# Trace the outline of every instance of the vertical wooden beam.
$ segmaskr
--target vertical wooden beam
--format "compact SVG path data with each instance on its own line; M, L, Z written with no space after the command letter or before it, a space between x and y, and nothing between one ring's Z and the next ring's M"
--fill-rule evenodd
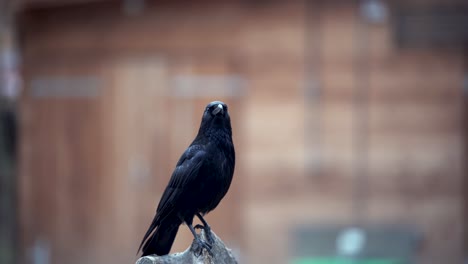
M323 26L322 28L320 9L324 7L322 1L305 1L305 17L304 26L305 36L304 55L305 53L304 67L305 89L304 88L305 110L305 136L304 140L305 144L305 172L307 176L316 176L321 175L321 164L323 163L322 146L323 139L322 136L322 109L323 81L321 77L323 65L322 54L322 42Z
M362 225L367 216L367 203L369 191L368 167L369 133L369 95L370 87L369 83L370 79L369 66L369 26L360 12L359 6L361 3L357 1L357 10L355 42L355 67L356 81L354 95L354 108L353 133L354 147L353 156L353 179L354 183L353 198L353 212L354 218L358 225Z
M462 95L462 106L461 121L463 147L462 160L462 177L463 181L462 188L462 204L463 209L462 216L462 223L464 223L463 230L463 245L464 259L467 260L468 258L468 226L467 222L468 218L468 45L463 49L464 63L464 79Z
M17 63L14 36L14 0L0 0L0 263L12 263L15 261L16 249L16 158L16 117L14 99L15 89L18 89L17 84Z

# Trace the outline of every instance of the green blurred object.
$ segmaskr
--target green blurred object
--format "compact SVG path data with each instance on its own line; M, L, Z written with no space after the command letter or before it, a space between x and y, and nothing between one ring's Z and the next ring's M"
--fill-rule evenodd
M335 257L324 257L320 258L312 257L306 257L302 258L297 258L292 260L290 264L405 264L402 261L393 259L354 259Z

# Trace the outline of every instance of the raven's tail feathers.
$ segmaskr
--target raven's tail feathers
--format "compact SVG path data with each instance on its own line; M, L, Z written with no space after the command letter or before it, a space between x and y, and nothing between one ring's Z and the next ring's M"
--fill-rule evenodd
M155 216L150 226L146 232L142 240L138 249L137 253L138 255L138 251L139 253L141 249L143 245L143 244L147 239L149 236L157 226L156 221L156 216Z
M142 256L150 255L152 254L156 254L159 256L165 255L169 253L172 246L174 242L176 235L178 231L179 225L174 225L174 223L169 224L161 223L150 237L151 232L155 229L155 226L151 225L144 237L143 241L141 242L139 250L143 247L142 252L143 252Z

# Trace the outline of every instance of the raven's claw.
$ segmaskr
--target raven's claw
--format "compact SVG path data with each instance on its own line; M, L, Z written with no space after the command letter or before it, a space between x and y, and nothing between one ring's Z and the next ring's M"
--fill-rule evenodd
M212 235L211 228L209 226L205 226L204 230L205 232L205 236L207 240L210 244L213 244L214 240Z
M205 232L205 236L208 242L211 244L214 242L213 236L212 235L210 226L206 225L208 226L205 226L200 224L196 224L198 225L194 226L194 229L203 229Z
M202 240L198 237L194 239L194 241L196 245L195 249L194 247L194 252L197 257L201 255L204 248L208 253L208 254L212 255L212 253L211 248L212 250L212 245L207 242Z

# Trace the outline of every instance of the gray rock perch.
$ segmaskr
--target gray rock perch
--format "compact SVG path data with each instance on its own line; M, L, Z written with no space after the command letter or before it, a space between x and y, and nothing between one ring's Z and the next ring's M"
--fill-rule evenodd
M162 256L152 255L143 257L137 260L136 264L181 264L179 263L188 264L238 264L232 253L230 249L228 249L220 238L212 231L212 236L214 240L211 251L213 255L210 255L204 248L201 254L199 254L200 250L197 243L193 243L190 247L183 252ZM200 234L200 235L203 240L207 240L206 239L203 229Z

